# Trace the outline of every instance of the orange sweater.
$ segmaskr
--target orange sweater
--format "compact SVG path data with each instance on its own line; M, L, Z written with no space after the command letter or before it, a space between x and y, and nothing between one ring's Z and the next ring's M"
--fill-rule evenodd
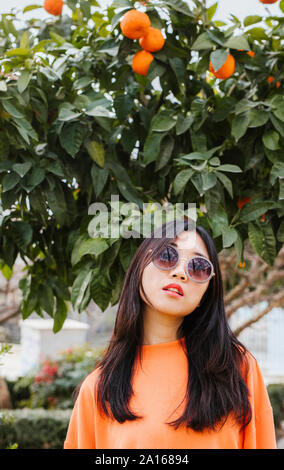
M89 374L83 382L71 416L64 446L65 449L243 449L276 449L276 443L272 409L264 382L258 365L253 356L249 354L250 371L247 379L247 383L251 394L250 400L252 408L252 420L243 432L230 415L221 430L196 432L183 426L176 429L164 423L178 418L185 407L180 406L175 410L176 406L181 403L186 389L187 379L187 358L178 340L170 342L142 346L142 368L136 366L134 375L133 386L134 394L131 398L129 406L133 412L145 418L121 423L102 416L96 408L94 393L95 382L99 373L99 367Z

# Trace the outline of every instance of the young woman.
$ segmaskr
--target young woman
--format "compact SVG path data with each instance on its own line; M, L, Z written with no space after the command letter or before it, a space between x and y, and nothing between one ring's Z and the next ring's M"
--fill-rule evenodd
M255 359L237 339L229 328L225 313L221 273L214 241L202 226L192 226L186 217L163 225L142 242L135 254L126 274L118 307L114 330L102 361L82 382L73 410L64 445L65 449L231 449L276 449L276 444L272 409L260 369Z

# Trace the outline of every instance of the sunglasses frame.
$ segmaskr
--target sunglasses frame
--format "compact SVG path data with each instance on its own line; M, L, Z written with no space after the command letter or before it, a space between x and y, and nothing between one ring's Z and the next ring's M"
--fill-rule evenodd
M153 259L153 263L158 269L168 271L175 268L181 260L183 260L187 261L186 265L185 266L186 273L187 275L192 281L200 284L208 282L213 276L215 276L214 268L212 263L209 259L202 256L196 255L193 256L187 259L187 258L180 257L179 251L175 248L175 247L171 246L170 247L177 252L178 257L177 261L175 265L170 267L171 268L163 268L159 266L155 263L155 258ZM209 263L211 267L211 273L207 280L200 281L196 280L191 277L188 270L189 261L195 258L199 258L204 259L209 262ZM150 249L147 251L151 252L154 250Z

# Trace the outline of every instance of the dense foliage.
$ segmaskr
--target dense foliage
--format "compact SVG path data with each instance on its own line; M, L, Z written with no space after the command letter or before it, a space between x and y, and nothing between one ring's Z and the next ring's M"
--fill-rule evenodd
M271 267L284 241L284 58L283 53L284 1L279 2L279 16L260 17L257 13L241 21L232 14L228 22L213 21L217 3L206 8L206 1L160 0L145 2L117 0L107 8L95 0L66 0L61 15L42 20L29 20L23 29L15 29L15 15L3 15L0 24L0 200L3 211L0 228L0 259L2 273L9 279L18 254L26 261L26 277L19 283L23 293L22 314L25 319L35 310L40 316L44 310L54 319L54 332L59 331L67 315L69 301L81 313L92 299L104 310L118 301L125 272L141 239L124 237L122 232L112 238L96 236L96 218L87 211L93 202L102 202L110 209L122 228L131 230L142 217L151 218L151 205L146 210L142 203L196 203L197 223L206 227L214 238L218 251L233 247L237 252L236 265L243 262L244 241L248 239L259 256ZM165 44L154 56L146 76L133 72L131 62L134 54L141 49L139 42L123 36L120 29L120 19L132 7L147 12L153 26L163 31ZM230 53L235 59L235 72L227 79L217 79L209 70L209 61L217 71L225 62ZM124 202L137 204L137 212L125 208L118 214L111 195L119 195L120 208Z

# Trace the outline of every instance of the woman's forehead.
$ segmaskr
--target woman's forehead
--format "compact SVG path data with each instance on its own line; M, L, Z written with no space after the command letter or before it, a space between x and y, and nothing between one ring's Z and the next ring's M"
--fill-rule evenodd
M176 247L180 250L187 252L191 252L192 254L203 255L208 256L207 248L203 240L200 236L196 231L185 231L180 234L173 240L168 244L170 244Z

